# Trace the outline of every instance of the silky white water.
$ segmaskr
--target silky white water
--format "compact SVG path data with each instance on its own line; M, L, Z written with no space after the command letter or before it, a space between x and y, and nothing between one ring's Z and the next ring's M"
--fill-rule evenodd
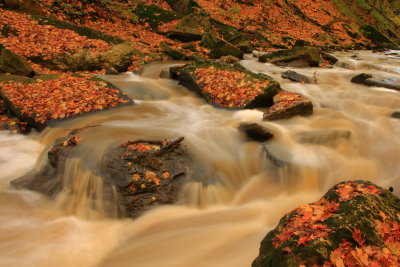
M136 105L107 111L67 121L46 130L42 133L25 136L0 132L0 266L55 266L59 267L82 266L163 266L167 267L208 266L249 266L258 253L259 243L268 231L275 227L281 217L299 205L318 200L330 186L340 181L352 179L366 179L386 188L393 186L397 196L400 192L400 120L389 115L400 108L400 92L350 83L351 77L362 72L375 73L400 78L400 56L365 52L335 53L341 61L330 69L291 69L315 79L317 84L294 83L280 77L285 68L259 63L250 57L241 62L247 69L273 76L285 90L299 92L310 98L314 105L314 115L272 122L262 122L262 110L228 111L214 108L172 80L158 78L159 72L169 66L164 64L151 65L141 76L130 74L105 77L138 101ZM81 152L82 156L66 168L71 180L86 187L87 170L95 169L105 148L131 140L185 137L183 144L193 156L196 166L189 182L183 187L178 204L156 208L136 219L116 219L108 218L76 195L61 194L53 199L31 191L13 189L8 182L45 163L48 149L56 139L70 130L91 125L83 134ZM274 155L286 161L288 165L277 168L267 159L261 143L247 142L236 128L242 122L257 122L272 130L275 137L265 145ZM311 137L305 132L324 131L332 128L347 132L345 137Z

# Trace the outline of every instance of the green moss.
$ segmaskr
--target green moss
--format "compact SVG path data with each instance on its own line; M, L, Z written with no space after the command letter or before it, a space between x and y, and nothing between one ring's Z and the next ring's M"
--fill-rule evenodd
M136 13L140 21L149 23L150 26L155 29L161 24L182 18L182 16L174 12L169 11L158 7L154 5L146 5L139 3L136 9Z
M38 80L45 81L49 80L56 79L59 77L59 74L52 74L38 75L32 78L25 77L21 76L6 74L0 74L0 82L7 82L24 83L28 84L37 82Z

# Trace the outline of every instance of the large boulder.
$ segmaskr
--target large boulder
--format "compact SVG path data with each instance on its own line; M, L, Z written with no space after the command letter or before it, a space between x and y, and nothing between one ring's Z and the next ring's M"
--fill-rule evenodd
M185 42L196 41L202 39L204 33L209 31L211 28L211 23L209 17L201 14L194 13L184 17L179 23L172 28L168 34L168 37L179 40Z
M364 84L362 85L381 87L387 88L389 89L400 90L400 81L397 77L393 76L384 76L374 75L363 73L360 74L355 76L351 79L351 82L359 84Z
M303 116L307 116L312 115L313 111L313 105L311 101L307 98L302 95L297 93L281 91L273 97L273 105L264 113L263 118L265 120L271 120L288 119L298 115Z
M262 241L258 257L253 262L252 267L283 267L318 266L400 266L399 246L400 242L400 199L391 193L391 192L369 182L361 181L350 181L340 183L331 188L319 201L301 206L284 216L274 230L270 231Z
M202 45L209 49L210 49L210 56L213 58L219 58L223 56L227 56L229 55L242 59L244 54L242 50L236 46L220 38L216 35L215 35L210 32L203 34L202 43Z
M30 64L22 57L7 49L0 44L0 72L3 72L17 75L26 76L30 77L34 75L34 72Z
M179 80L181 84L185 86L190 90L195 92L201 96L209 103L215 106L219 107L236 109L243 108L268 107L272 105L272 99L274 95L281 91L280 85L269 76L262 74L256 74L246 69L239 65L224 64L212 61L198 61L193 63L182 66L170 68L171 76L175 79Z
M72 54L63 54L50 57L32 57L31 59L36 62L49 68L65 71L87 71L100 70L108 66L112 66L119 72L125 72L131 64L134 55L141 55L142 53L135 49L133 45L129 43L122 43L114 46L109 50L99 54L88 51Z
M105 155L101 160L100 168L90 170L103 180L105 187L101 188L97 187L89 188L91 196L101 196L106 192L110 192L115 188L116 195L114 200L119 201L122 206L120 215L135 217L147 210L158 205L171 204L177 199L177 193L187 177L187 172L191 158L181 144L183 137L172 140L158 141L129 141L118 146L112 147L106 151ZM56 140L55 144L48 152L48 163L40 171L28 174L11 182L14 187L34 190L53 197L57 196L62 190L74 192L74 188L66 188L69 184L66 180L66 165L69 160L74 159L84 160L79 149L84 140L81 135L85 128L72 131L67 137Z
M282 50L263 55L259 57L259 62L267 62L279 65L284 65L296 67L318 67L321 61L321 57L322 51L318 48L304 46L306 47L296 47L292 49Z

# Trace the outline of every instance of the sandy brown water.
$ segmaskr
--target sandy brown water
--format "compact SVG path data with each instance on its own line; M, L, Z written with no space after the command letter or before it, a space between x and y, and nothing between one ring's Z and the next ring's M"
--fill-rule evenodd
M318 200L329 187L338 182L349 179L367 179L387 188L393 185L396 195L400 194L400 119L389 118L391 113L400 109L400 92L350 83L351 77L362 72L371 72L400 78L400 58L394 55L366 52L336 53L341 61L331 69L292 69L316 79L317 84L300 84L281 79L280 74L287 69L260 63L249 57L241 63L249 69L270 75L279 81L284 89L302 93L313 101L315 109L314 116L273 122L261 122L262 110L228 111L214 108L172 80L157 78L158 73L168 65L152 65L140 76L126 74L107 78L137 100L137 105L111 110L67 121L46 130L42 133L25 136L0 133L0 266L49 266L53 267L88 266L192 267L199 266L249 266L258 253L259 244L265 234L275 226L283 215L299 205ZM196 163L196 171L190 174L190 182L183 187L177 204L154 209L137 219L119 219L106 217L102 199L90 200L80 193L88 188L98 189L103 186L95 171L106 148L117 145L127 140L176 138L184 135L184 146L190 151ZM80 157L68 162L66 188L57 198L51 199L31 191L14 189L8 184L11 180L45 164L47 151L55 139L73 129L97 124L83 133ZM242 122L257 122L271 129L275 135L274 140L266 144L267 149L290 164L279 168L267 161L261 143L246 142L235 128ZM345 130L351 133L349 138L326 139L314 138L305 143L299 137L305 132L325 130L332 128ZM357 59L351 57L357 53Z

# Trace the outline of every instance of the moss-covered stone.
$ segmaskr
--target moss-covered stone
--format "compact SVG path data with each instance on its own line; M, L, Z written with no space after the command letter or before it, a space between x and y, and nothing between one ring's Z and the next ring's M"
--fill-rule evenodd
M260 56L259 59L260 62L268 62L276 64L286 65L296 61L301 61L305 66L318 67L321 59L321 53L320 49L313 47L309 47L305 46L303 47L296 47L292 49L282 50L277 51L267 54Z
M168 34L170 38L179 40L184 42L188 42L192 41L201 40L204 33L209 31L211 28L211 23L208 16L203 14L193 13L183 18Z
M210 56L213 58L219 58L223 56L227 56L229 55L242 59L244 54L241 50L241 49L209 32L204 34L202 40L202 45L210 49Z
M0 44L0 72L3 72L17 75L28 76L33 76L34 72L29 62L28 62L22 57L7 49Z
M171 11L166 10L154 5L147 5L140 3L139 3L136 8L136 13L139 19L139 21L143 22L147 22L153 29L157 29L159 25L168 22L182 18L182 15L176 13Z
M161 42L160 44L160 48L169 56L173 59L178 60L182 60L187 59L187 56L179 51L168 46L165 42Z
M170 70L172 78L179 80L182 85L187 87L189 90L193 91L204 98L208 102L214 106L221 107L213 101L209 94L202 90L204 85L194 77L194 72L199 69L207 68L211 67L216 70L222 70L228 72L237 72L245 74L255 82L264 82L268 81L268 86L262 88L262 93L252 99L247 100L243 106L237 107L238 106L232 107L233 109L244 108L248 108L267 107L271 106L273 102L272 99L274 95L281 91L279 83L278 83L268 76L263 74L257 74L247 70L239 64L224 64L219 62L207 60L208 61L199 61L179 67L172 67Z
M253 267L264 266L262 267L310 266L319 265L336 266L336 257L332 257L332 253L339 253L343 261L351 260L358 250L366 254L373 250L374 255L370 254L370 261L378 260L376 255L380 252L385 251L387 259L392 254L391 260L400 260L391 246L392 242L399 242L400 238L394 232L394 236L389 238L390 234L381 229L387 226L396 227L400 222L400 199L387 190L366 181L350 181L340 183L331 188L322 199L314 203L303 205L283 217L276 228L268 233L261 243L260 253L253 263Z

